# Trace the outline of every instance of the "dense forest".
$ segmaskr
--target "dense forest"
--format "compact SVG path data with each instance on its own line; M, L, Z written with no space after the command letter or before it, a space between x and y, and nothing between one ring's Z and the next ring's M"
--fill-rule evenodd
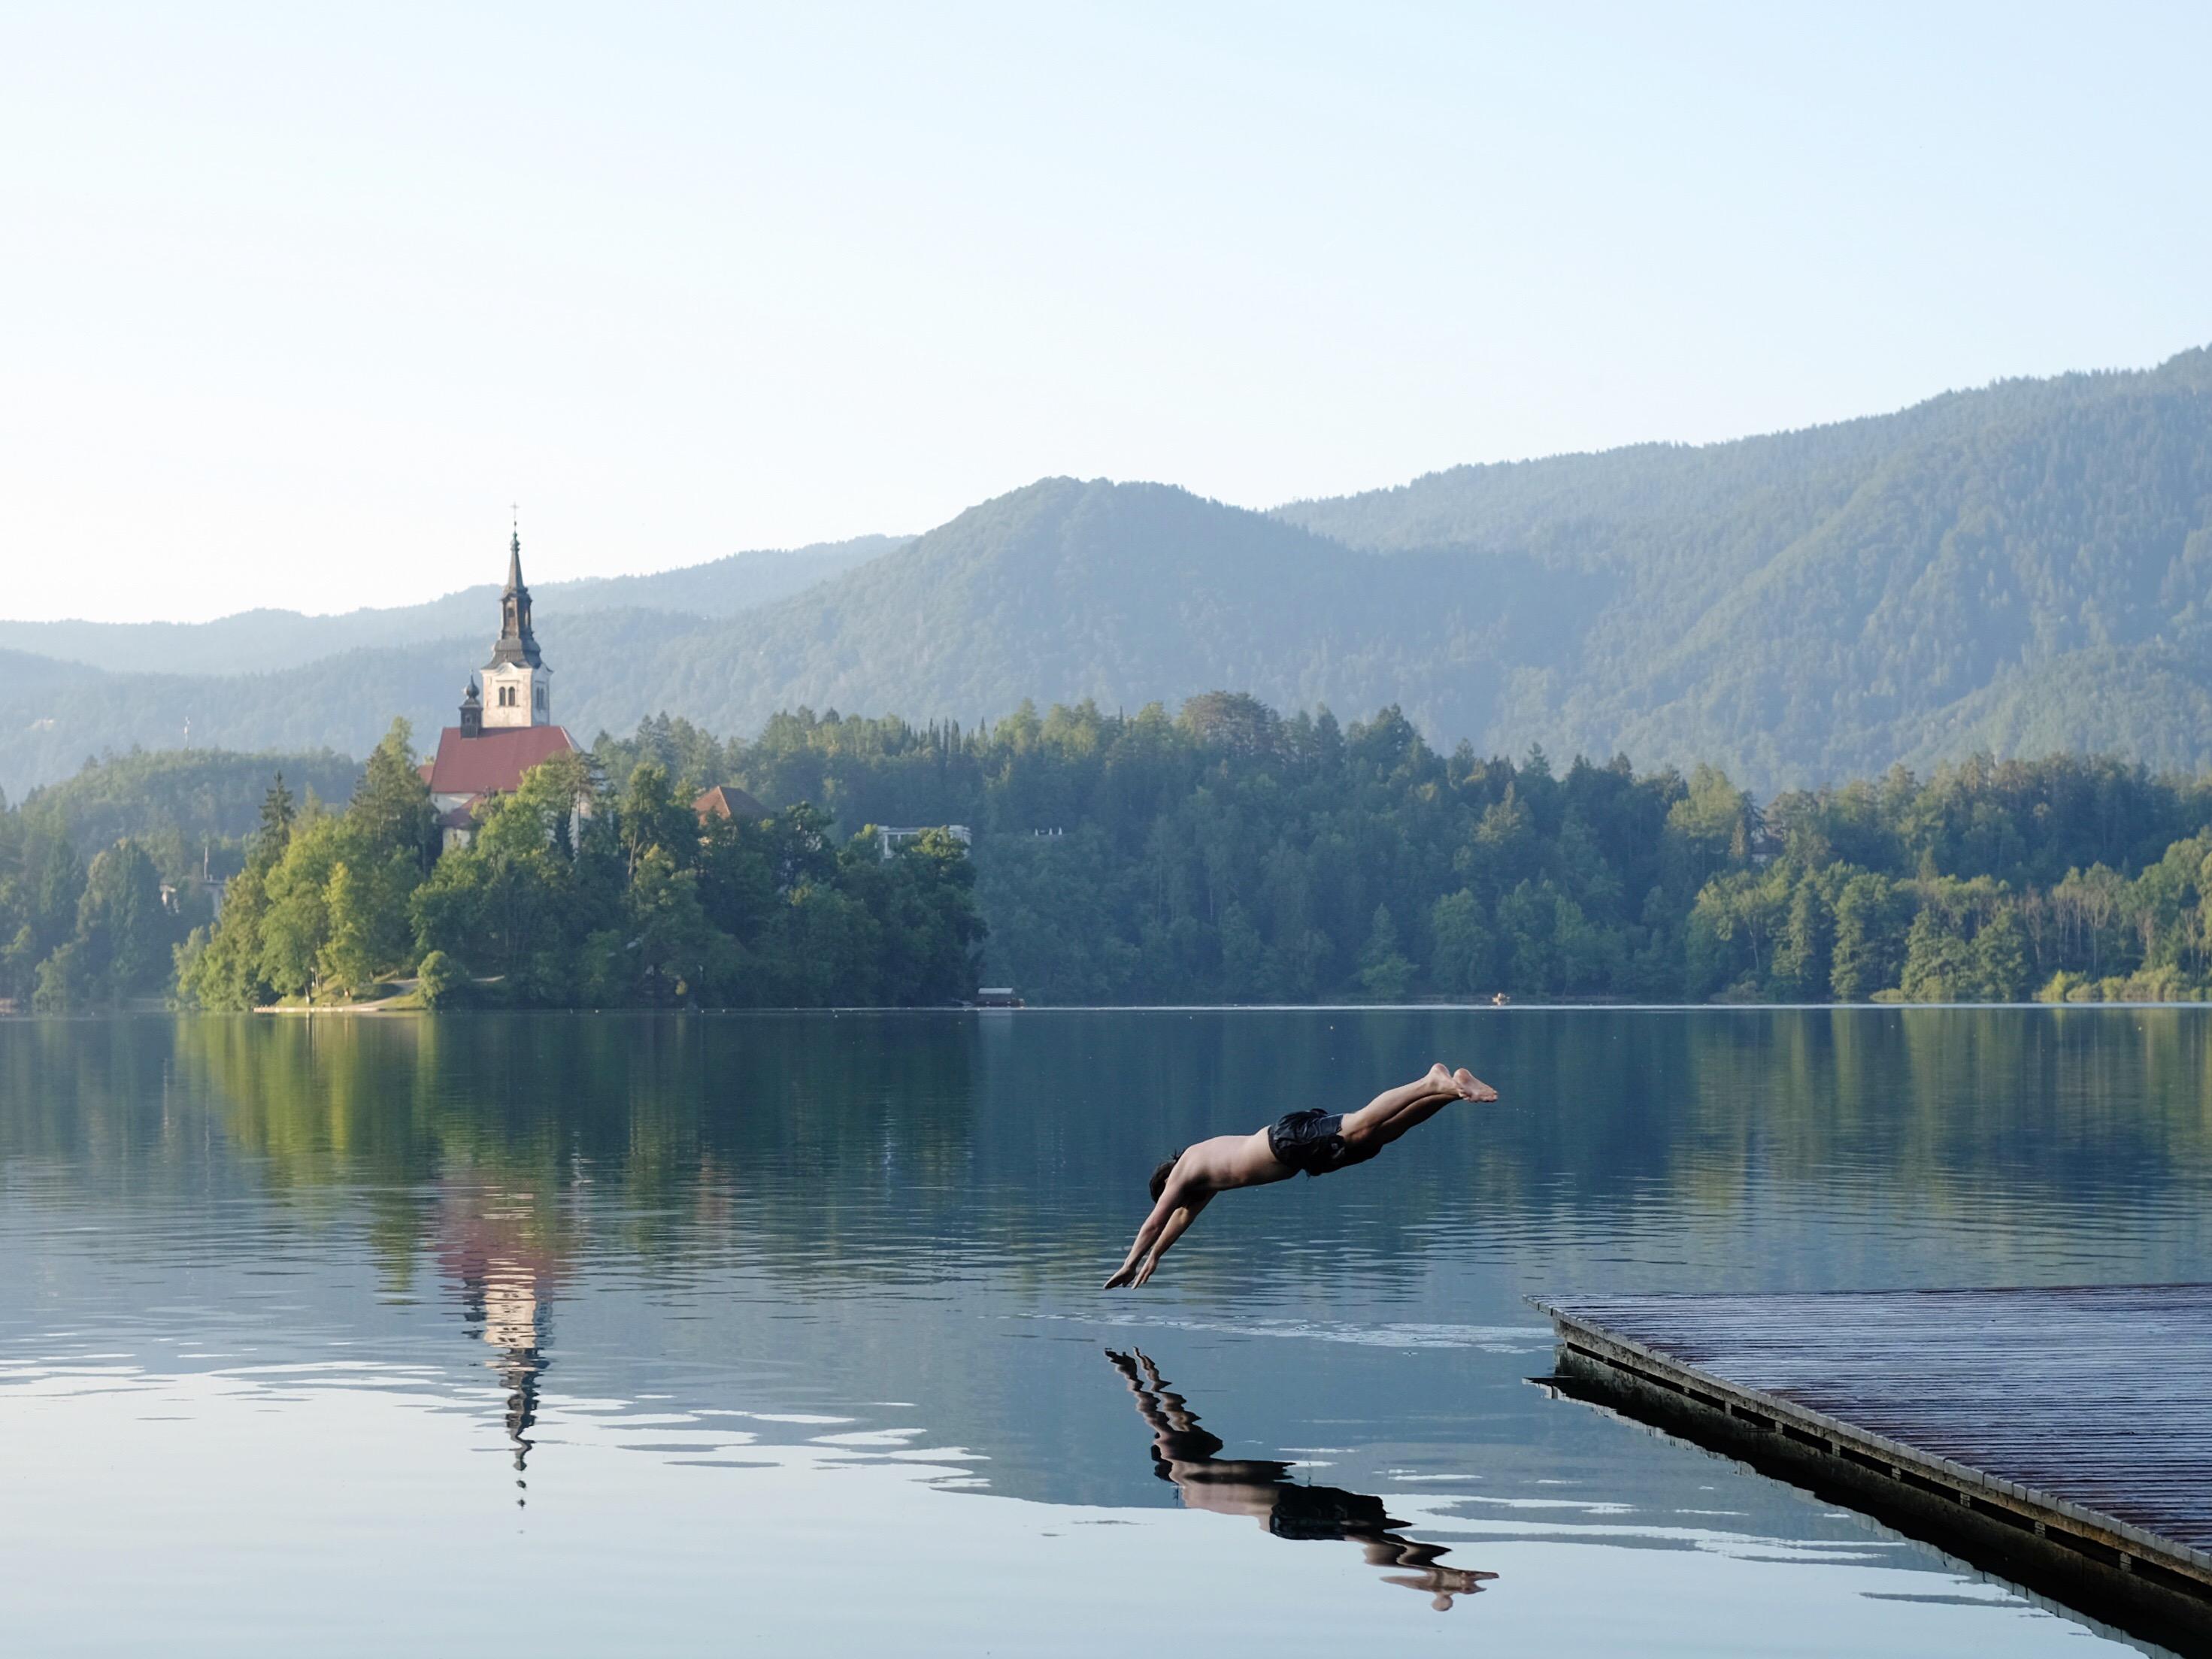
M743 559L612 583L547 585L537 621L573 729L629 729L657 709L678 708L714 731L754 732L777 709L828 706L965 721L1000 714L1024 697L1128 709L1234 685L1283 707L1397 708L1437 742L1491 754L1632 754L1644 766L1715 764L1759 794L1992 754L2100 753L2191 772L2212 763L2212 351L2195 349L2149 371L2004 382L1858 421L1708 446L1656 445L1442 471L1394 489L1254 513L1163 484L1049 477L975 507L917 538ZM495 613L482 591L460 601L325 619L251 615L196 627L0 623L0 786L16 791L64 777L86 754L193 738L236 749L368 749L390 712L443 722Z
M1558 768L1538 749L1519 761L1434 750L1395 708L1344 728L1326 711L1284 718L1249 696L1216 693L1123 718L1084 705L1020 713L982 732L805 713L776 716L753 743L720 743L684 720L650 720L627 740L602 735L594 751L611 772L650 758L687 781L736 781L767 802L814 801L842 824L963 823L975 830L979 902L990 931L986 968L1039 1001L1085 1002L1510 997L1793 1000L2178 998L2203 994L2212 932L2212 779L2157 776L2114 760L1985 761L1780 796L1763 808L1716 769L1637 774L1626 758Z
M1248 696L1216 693L1125 716L1078 704L972 728L799 712L775 716L753 741L726 741L665 715L543 769L486 813L473 847L435 858L428 802L400 727L386 738L336 811L269 780L266 758L125 757L0 815L0 994L56 1010L161 994L212 1008L391 992L404 975L418 1000L582 1006L923 1005L968 995L980 972L1039 1003L1591 999L1766 1001L2203 1000L2212 988L2212 781L2099 757L1967 763L1756 800L1715 768L1638 773L1626 758L1556 766L1539 748L1516 760L1434 749L1395 708L1344 726L1325 710L1284 717ZM714 783L738 785L773 810L765 818L699 821L688 803ZM959 825L973 838L925 834L885 860L868 827ZM196 870L237 871L216 926ZM190 802L201 833L188 842L174 822Z

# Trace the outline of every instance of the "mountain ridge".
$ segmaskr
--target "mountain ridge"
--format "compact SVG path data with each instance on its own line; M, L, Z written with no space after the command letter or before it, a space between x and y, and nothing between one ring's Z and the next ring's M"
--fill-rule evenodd
M868 544L813 581L678 611L611 602L539 607L560 720L583 733L665 710L736 735L789 706L971 720L1000 717L1026 700L1137 707L1225 686L1288 708L1326 703L1350 715L1395 703L1437 741L1496 752L1631 753L1642 766L1716 762L1760 792L1990 750L2100 749L2182 769L2212 758L2212 350L2197 348L2153 369L2003 381L1880 416L1708 446L1658 446L1448 470L1385 489L1253 513L1160 483L1048 477L978 504L919 537ZM197 700L195 741L365 750L371 712L440 725L489 632L489 605L460 632L248 676L84 676L0 653L0 785L17 793L92 750L148 739L151 712Z

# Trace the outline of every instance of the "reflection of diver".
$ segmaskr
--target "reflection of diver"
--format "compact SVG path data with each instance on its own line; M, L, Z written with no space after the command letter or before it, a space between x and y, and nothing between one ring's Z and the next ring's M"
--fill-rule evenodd
M1413 1571L1386 1575L1387 1582L1432 1594L1434 1608L1449 1612L1455 1595L1477 1593L1495 1573L1437 1565L1446 1549L1401 1536L1407 1523L1389 1517L1381 1498L1333 1487L1299 1484L1291 1480L1291 1464L1275 1459L1224 1459L1218 1455L1225 1443L1203 1428L1182 1396L1169 1390L1152 1361L1139 1352L1127 1356L1108 1349L1108 1357L1128 1382L1140 1414L1152 1429L1155 1474L1176 1485L1188 1507L1254 1517L1278 1537L1294 1540L1338 1539L1360 1542L1370 1565Z

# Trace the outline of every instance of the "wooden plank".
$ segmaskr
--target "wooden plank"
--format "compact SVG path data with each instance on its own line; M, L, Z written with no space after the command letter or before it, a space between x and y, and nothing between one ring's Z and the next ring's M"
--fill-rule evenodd
M2015 1577L2056 1580L2056 1595L2147 1631L2197 1650L2212 1650L2212 1285L1747 1296L1613 1296L1535 1298L1560 1333L1562 1375L1620 1407L1809 1484L1831 1486L1929 1522L1905 1528L1956 1545L1954 1531L2027 1569Z

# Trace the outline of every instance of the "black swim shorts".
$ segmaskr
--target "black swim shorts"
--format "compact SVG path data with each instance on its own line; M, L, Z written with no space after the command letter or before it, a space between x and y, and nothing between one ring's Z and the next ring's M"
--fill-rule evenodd
M1277 1486L1273 1504L1266 1521L1267 1530L1278 1537L1297 1540L1381 1538L1408 1524L1389 1516L1381 1498L1328 1486L1298 1485L1285 1480Z
M1330 1172L1370 1158L1380 1147L1370 1146L1357 1152L1347 1146L1341 1133L1342 1115L1310 1109L1287 1114L1267 1129L1269 1149L1280 1164L1311 1176Z

